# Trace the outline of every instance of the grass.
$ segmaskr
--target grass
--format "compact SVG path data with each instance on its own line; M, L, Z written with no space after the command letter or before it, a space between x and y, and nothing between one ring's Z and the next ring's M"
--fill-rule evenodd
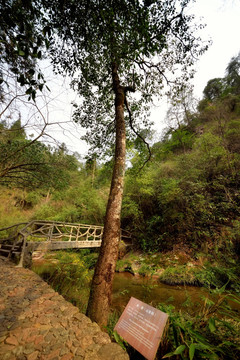
M217 290L217 297L214 303L207 298L205 300L202 307L198 313L194 315L189 314L187 309L183 312L177 312L172 305L159 304L157 308L169 314L169 326L167 336L163 342L164 346L161 350L161 358L190 359L194 359L231 360L240 358L240 350L239 345L240 339L239 335L240 325L240 321L239 314L230 307L229 302L234 300L240 304L239 298L230 294L223 294L221 290Z
M0 228L8 227L9 226L22 222L26 222L31 218L32 214L32 210L30 209L23 209L19 203L19 198L23 197L23 191L19 190L9 189L4 187L0 187L0 211L1 215L0 220Z
M184 265L179 265L181 266L169 267L160 275L159 279L160 281L169 285L192 285L199 286L203 285L196 277L196 271L200 271L198 269L190 268Z
M67 300L71 302L80 309L81 312L85 313L89 295L90 283L92 275L92 271L89 268L83 258L86 258L80 253L76 253L69 251L59 251L53 255L52 253L48 254L44 263L37 264L33 265L32 270L42 277L47 282Z
M190 266L186 265L170 266L166 268L164 272L160 275L159 279L160 281L169 285L181 285L204 286L210 288L220 288L224 286L228 289L236 293L240 293L239 275L239 268L237 265L233 266L226 266L223 264L218 264L212 265L208 263L202 266Z

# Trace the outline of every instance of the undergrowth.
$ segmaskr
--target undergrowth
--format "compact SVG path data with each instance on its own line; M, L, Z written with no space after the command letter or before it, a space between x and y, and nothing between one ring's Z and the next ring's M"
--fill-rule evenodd
M169 314L169 325L167 334L162 344L161 353L161 358L184 359L190 359L231 360L240 358L240 338L239 334L240 328L240 321L239 312L230 308L229 301L240 304L239 297L229 294L222 294L226 290L223 288L219 290L215 290L215 295L217 291L217 298L214 302L206 298L200 311L194 316L190 315L187 311L181 312L176 312L173 305L159 304L157 308Z
M34 265L32 269L54 288L53 289L57 291L79 308L81 312L85 313L89 295L89 286L92 275L91 268L95 265L96 256L88 251L78 252L78 253L62 251L54 253L54 260L51 253L49 257L43 264Z
M205 359L214 360L234 360L240 358L240 315L238 310L231 308L230 304L234 304L240 305L240 301L239 297L225 292L225 287L214 290L215 301L213 301L206 297L200 310L194 314L188 312L188 304L185 304L184 310L178 312L173 305L165 304L158 304L157 308L162 311L168 314L169 318L168 324L157 353L156 360L169 358L179 360L201 360ZM143 360L142 356L113 330L120 316L115 310L110 314L107 330L113 341L114 340L127 351L131 360Z
M236 263L230 267L219 264L215 266L208 264L204 266L194 266L190 267L185 265L171 266L165 269L165 271L160 275L159 280L164 283L171 285L181 285L204 286L210 288L220 288L226 284L226 288L235 292L238 293L240 292L239 276L239 268Z

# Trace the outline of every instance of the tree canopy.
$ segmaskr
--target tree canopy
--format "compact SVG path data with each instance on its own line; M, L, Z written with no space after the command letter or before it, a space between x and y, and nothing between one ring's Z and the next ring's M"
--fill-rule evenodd
M227 86L230 87L230 91L235 94L239 95L240 93L240 51L239 54L231 59L226 69L226 78Z
M181 1L58 1L50 1L44 0L45 8L48 12L49 24L56 29L56 40L52 48L52 53L55 69L61 73L63 69L73 76L72 86L77 90L81 99L80 106L76 105L74 119L87 129L86 140L92 144L93 151L96 152L96 145L102 147L110 142L114 129L114 99L112 73L113 66L117 67L119 81L126 91L136 91L137 96L132 97L129 108L134 115L128 128L134 127L138 128L141 119L148 126L148 115L149 105L155 97L161 94L165 83L174 83L173 77L178 78L177 84L181 86L182 82L187 81L192 75L189 67L194 64L196 59L207 47L202 45L198 38L194 34L198 27L202 27L193 23L193 16L184 12L191 0Z
M4 93L3 89L9 87L8 82L9 77L14 77L17 83L24 87L29 97L35 99L37 89L42 90L45 83L43 75L36 61L43 58L43 49L48 48L50 33L50 28L44 25L43 18L40 16L41 12L41 7L39 2L34 0L7 0L1 2L0 9L0 51L1 55L0 68L0 92Z

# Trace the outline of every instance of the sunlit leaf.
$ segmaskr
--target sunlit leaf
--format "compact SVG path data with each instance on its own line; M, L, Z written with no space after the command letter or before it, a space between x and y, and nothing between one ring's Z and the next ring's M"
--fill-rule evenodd
M209 328L211 332L214 332L216 330L215 321L213 318L210 318L209 321Z
M192 360L194 356L195 350L196 348L194 343L192 343L189 348L189 359Z

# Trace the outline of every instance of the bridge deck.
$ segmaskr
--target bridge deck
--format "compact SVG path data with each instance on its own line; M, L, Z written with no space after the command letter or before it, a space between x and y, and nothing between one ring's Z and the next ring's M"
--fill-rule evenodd
M28 242L30 246L31 246L36 250L53 250L68 249L87 248L93 248L100 247L101 245L101 241L83 241L85 240L79 241L55 241L51 240L53 241L39 242Z

